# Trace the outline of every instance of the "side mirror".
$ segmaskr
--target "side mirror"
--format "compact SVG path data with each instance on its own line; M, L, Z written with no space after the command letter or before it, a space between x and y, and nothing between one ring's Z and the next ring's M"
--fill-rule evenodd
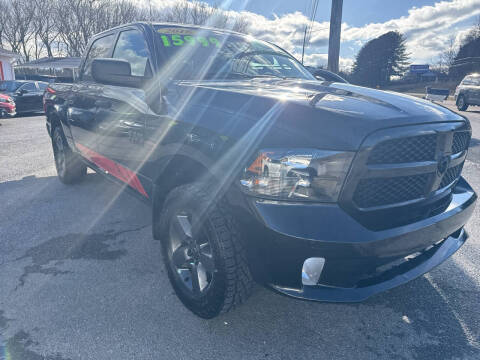
M21 90L17 90L16 93L18 96L22 96L26 93L28 93L28 90L24 89L19 89Z
M315 75L315 78L320 81L324 81L326 80L322 77L318 75Z
M138 88L142 87L145 78L138 76L132 76L130 63L128 61L117 59L109 59L97 58L92 61L91 68L92 77L98 83Z

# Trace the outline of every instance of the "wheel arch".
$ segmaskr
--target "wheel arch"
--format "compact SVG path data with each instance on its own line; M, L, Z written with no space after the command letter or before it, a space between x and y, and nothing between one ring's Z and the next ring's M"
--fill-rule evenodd
M57 126L61 126L61 122L59 116L53 107L54 106L47 106L46 108L45 115L48 123L50 123L50 132L49 134L51 138L53 135L54 128Z
M159 239L160 235L158 224L158 220L163 207L164 202L169 192L179 186L195 182L203 179L214 178L213 174L208 170L212 167L212 162L199 156L191 156L179 150L177 153L163 157L157 164L159 169L153 182L152 231L154 239Z

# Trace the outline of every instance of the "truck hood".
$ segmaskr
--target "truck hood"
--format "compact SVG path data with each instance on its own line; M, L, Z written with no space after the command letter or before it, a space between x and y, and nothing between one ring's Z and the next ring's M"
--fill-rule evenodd
M383 128L438 122L466 121L466 119L444 107L419 98L392 92L383 91L346 84L293 79L258 78L253 80L217 81L210 80L196 81L182 81L176 84L180 93L189 88L195 89L195 95L190 97L192 108L198 107L207 108L211 116L212 109L216 109L225 116L225 113L245 116L253 121L260 119L275 105L283 107L276 120L276 127L302 138L301 146L306 146L313 141L314 145L330 148L357 149L368 134Z

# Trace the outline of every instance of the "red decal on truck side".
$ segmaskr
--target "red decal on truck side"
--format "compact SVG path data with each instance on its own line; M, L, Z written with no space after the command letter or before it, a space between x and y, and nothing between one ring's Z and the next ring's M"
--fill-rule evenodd
M81 152L84 157L113 176L129 185L143 195L148 198L148 194L147 194L138 177L132 170L126 168L112 160L103 156L83 145L77 142L76 145L77 149Z

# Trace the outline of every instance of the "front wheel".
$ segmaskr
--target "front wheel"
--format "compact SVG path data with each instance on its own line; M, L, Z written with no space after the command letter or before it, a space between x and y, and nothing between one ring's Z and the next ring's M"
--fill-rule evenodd
M458 110L462 111L466 111L467 110L469 105L466 103L466 99L465 99L464 95L460 95L457 99L456 105L457 105Z
M87 167L81 160L78 155L72 152L67 142L62 129L60 126L55 126L53 132L52 141L55 163L58 176L61 182L65 184L69 184L77 182L83 178L87 171Z
M189 310L203 318L212 318L231 309L247 299L251 291L253 281L247 263L245 252L236 222L223 202L214 200L196 184L181 186L171 191L165 200L164 207L159 220L160 226L163 255L170 281L178 297Z

